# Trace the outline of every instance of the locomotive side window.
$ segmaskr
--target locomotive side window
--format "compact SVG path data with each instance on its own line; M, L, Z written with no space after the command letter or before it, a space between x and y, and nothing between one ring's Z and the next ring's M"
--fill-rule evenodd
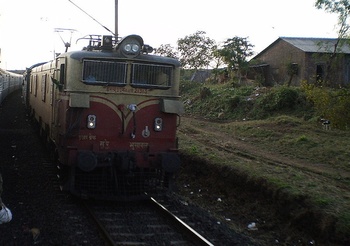
M42 74L41 87L41 98L44 103L46 100L46 74L44 74L43 76Z
M34 82L33 80L34 84L34 94L35 98L37 95L37 89L38 85L37 87L38 83L38 76L36 75L34 75Z
M60 67L60 81L59 81L62 86L64 84L65 72L65 64L61 64Z
M33 85L34 75L30 75L29 84L30 82L29 87L29 91L32 95L33 89Z
M170 66L150 64L146 64L134 63L132 69L132 85L135 86L148 87L169 88L171 85L172 76L173 72L173 68Z
M90 60L83 60L83 82L90 84L99 84L104 83L102 84L126 85L126 74L127 64L123 62L108 61Z

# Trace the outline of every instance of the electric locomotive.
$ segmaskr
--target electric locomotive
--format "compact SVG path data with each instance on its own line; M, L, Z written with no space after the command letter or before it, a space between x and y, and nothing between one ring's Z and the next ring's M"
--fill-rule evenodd
M150 46L144 44L143 39L137 35L130 35L116 42L112 36L91 36L88 46L82 50L64 53L51 62L35 65L26 70L24 87L26 87L26 104L39 126L40 133L53 149L57 160L63 189L79 196L107 199L128 199L141 197L145 193L162 192L172 186L173 178L180 166L176 133L183 107L179 97L179 86L180 64L176 59L148 54L153 50Z

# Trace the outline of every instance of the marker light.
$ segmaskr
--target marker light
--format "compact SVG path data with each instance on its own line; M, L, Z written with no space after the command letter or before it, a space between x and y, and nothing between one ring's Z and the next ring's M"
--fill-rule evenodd
M158 132L162 131L163 126L162 123L162 119L160 118L155 118L154 123L154 131Z
M96 116L94 115L88 115L87 120L87 128L90 129L95 129L96 127Z

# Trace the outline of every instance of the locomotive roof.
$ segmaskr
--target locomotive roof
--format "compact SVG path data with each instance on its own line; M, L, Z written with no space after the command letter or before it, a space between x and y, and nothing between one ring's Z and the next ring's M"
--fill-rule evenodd
M146 61L158 63L164 63L173 65L177 67L181 66L180 65L180 62L176 59L173 58L154 55L146 54L141 54L137 57L133 58L125 58L118 55L119 54L115 52L99 51L88 51L82 50L84 51L73 51L61 54L59 57L66 56L68 56L73 59L80 60L92 58L101 59L120 59L129 60L142 61Z

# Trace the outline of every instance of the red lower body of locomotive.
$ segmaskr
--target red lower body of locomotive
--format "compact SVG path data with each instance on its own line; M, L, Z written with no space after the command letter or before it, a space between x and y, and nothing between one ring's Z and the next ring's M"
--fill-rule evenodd
M137 103L117 104L103 97L91 96L89 108L69 107L69 101L61 101L58 110L57 119L63 120L57 124L59 128L58 138L55 144L63 179L63 188L79 196L88 197L114 199L132 197L141 197L145 192L150 193L162 191L172 185L173 175L178 171L180 164L177 149L176 131L178 118L177 114L165 112L162 108L162 99L154 98Z

